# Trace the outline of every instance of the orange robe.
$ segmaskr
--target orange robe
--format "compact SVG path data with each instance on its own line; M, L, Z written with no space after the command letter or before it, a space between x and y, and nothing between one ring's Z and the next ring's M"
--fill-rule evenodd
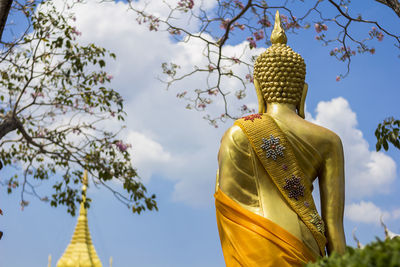
M263 217L249 211L242 207L219 189L215 194L217 220L220 238L225 261L227 267L245 266L252 267L269 267L299 267L310 261L315 261L313 255L305 245L301 241L281 227L273 222Z

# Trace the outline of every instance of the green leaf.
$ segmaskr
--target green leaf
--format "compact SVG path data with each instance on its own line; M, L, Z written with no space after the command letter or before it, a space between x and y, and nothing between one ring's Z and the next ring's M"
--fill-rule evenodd
M392 144L393 143L395 142L397 138L395 133L393 132L391 132L389 136L389 140Z
M383 144L382 142L383 147L385 150L386 152L388 149L388 143L386 139L383 139Z
M380 134L379 128L378 127L375 131L375 135L377 139L379 139L381 135Z
M382 143L381 145L380 139L376 144L376 151L380 151L381 149Z

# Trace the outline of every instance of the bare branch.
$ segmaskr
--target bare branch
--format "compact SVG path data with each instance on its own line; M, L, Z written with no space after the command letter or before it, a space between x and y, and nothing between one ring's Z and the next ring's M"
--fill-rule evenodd
M0 140L7 134L17 129L18 125L17 121L16 121L12 115L12 114L10 111L4 118L0 125Z
M387 6L393 10L397 15L400 19L400 2L397 0L374 0L382 4Z
M2 36L7 19L9 13L13 0L0 0L0 42L2 38Z

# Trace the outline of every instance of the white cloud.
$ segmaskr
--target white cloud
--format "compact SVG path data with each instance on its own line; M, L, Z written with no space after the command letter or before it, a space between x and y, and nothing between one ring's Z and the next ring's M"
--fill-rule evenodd
M398 209L391 212L383 210L370 201L362 201L358 203L354 203L346 205L345 212L345 218L346 218L354 222L371 224L380 225L380 220L382 216L383 221L394 220L399 218L400 209Z
M392 158L381 152L377 152L370 150L367 141L363 138L363 134L357 127L357 120L356 115L351 109L347 100L341 97L326 102L322 101L317 106L315 119L307 118L311 121L327 128L335 132L341 137L343 145L345 158L346 194L347 198L352 199L358 199L380 193L389 193L391 185L395 179L396 175L396 164Z
M393 219L399 219L400 217L400 209L397 209L393 211L392 214Z
M134 166L139 170L139 174L145 183L150 179L152 174L161 171L160 167L171 162L172 158L170 153L163 148L161 144L151 139L150 137L143 134L135 131L131 131L128 135L126 139L128 144L132 145L130 152L132 156L132 161Z

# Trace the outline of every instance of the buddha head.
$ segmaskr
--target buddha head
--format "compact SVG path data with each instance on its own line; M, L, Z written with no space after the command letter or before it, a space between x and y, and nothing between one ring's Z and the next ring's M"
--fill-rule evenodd
M286 103L295 105L300 114L300 108L305 97L304 91L305 87L305 81L306 67L303 59L299 54L295 52L287 45L287 38L284 31L281 26L279 13L277 10L275 21L274 29L271 35L271 41L272 45L256 59L254 70L254 77L256 89L258 92L258 97L262 99L264 103Z

